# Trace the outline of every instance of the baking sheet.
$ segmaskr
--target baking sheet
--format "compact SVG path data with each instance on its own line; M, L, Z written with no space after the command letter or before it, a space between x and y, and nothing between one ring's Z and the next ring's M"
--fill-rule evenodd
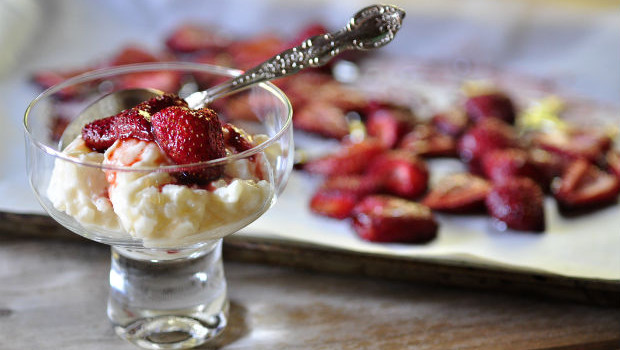
M301 6L274 1L259 4L233 1L224 4L188 0L181 8L174 1L111 1L107 2L37 1L29 0L30 7L20 8L21 21L13 21L10 29L5 21L0 33L17 30L25 35L0 35L1 40L22 40L6 52L18 58L4 62L0 92L0 163L0 211L12 213L43 213L26 181L21 117L28 103L37 93L27 80L30 72L42 68L79 66L110 54L110 50L131 42L138 42L147 47L157 47L166 32L182 21L196 18L214 23L241 34L283 26L294 28L315 18L323 18L328 25L337 27L358 8L366 4L358 1L330 2L315 2ZM502 6L485 1L403 2L399 4L408 10L408 21L392 46L386 48L385 53L394 57L413 57L422 62L437 60L444 62L439 79L471 78L476 66L495 67L486 71L489 76L509 83L520 76L539 75L539 91L553 91L558 87L592 99L599 108L591 109L603 116L618 116L614 101L620 94L620 53L610 50L617 42L617 33L620 29L620 14L588 8L555 8L551 5L502 1ZM317 217L306 210L309 196L318 179L296 172L279 203L263 217L237 235L241 237L269 237L403 259L423 257L545 272L572 277L620 281L620 209L617 205L577 219L565 219L559 216L552 200L546 202L548 231L541 235L494 232L486 218L440 216L441 227L438 239L426 245L375 244L359 240L346 223ZM408 74L384 74L375 67L366 67L370 79L358 81L362 88L371 84L376 73L388 79L395 88L403 90L401 96L416 95L421 89L433 95L434 90L419 80L412 82L410 77L419 73L419 64L412 64L407 70ZM459 165L448 161L431 165L448 171ZM506 14L500 23L494 20L497 10ZM437 90L438 104L446 95ZM401 67L395 60L389 67ZM512 87L523 86L520 81Z

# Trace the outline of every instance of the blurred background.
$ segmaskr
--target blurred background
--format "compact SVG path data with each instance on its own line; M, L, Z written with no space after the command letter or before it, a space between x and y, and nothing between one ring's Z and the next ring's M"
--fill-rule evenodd
M261 33L275 33L291 39L310 23L321 23L330 30L340 29L355 11L373 2L356 0L316 1L265 0L261 1L151 0L98 0L84 1L62 0L0 0L0 143L0 211L23 212L40 211L24 180L22 117L27 104L40 91L30 81L34 72L47 69L69 70L89 67L111 57L127 45L137 45L153 52L160 52L168 35L185 22L211 25L225 35L235 38L253 37ZM581 96L601 104L620 106L620 2L611 0L496 0L401 0L392 2L408 11L404 25L393 43L382 50L380 54L418 62L441 62L450 68L450 74L459 74L466 78L470 71L483 67L541 80L570 95Z

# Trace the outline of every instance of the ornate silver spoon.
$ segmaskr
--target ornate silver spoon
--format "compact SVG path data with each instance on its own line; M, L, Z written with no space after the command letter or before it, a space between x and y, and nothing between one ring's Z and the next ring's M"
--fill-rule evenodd
M373 5L362 9L355 14L341 30L331 33L315 36L306 40L300 45L282 52L240 75L232 79L203 91L199 91L191 94L185 98L191 108L201 108L219 98L244 89L252 85L297 73L301 70L310 67L320 67L328 62L339 53L349 50L368 50L381 47L392 41L396 33L401 27L405 12L398 7L387 5ZM114 92L103 97L86 108L75 121L71 123L63 135L60 146L65 146L79 131L84 124L93 120L116 113L162 93L153 89L129 89Z

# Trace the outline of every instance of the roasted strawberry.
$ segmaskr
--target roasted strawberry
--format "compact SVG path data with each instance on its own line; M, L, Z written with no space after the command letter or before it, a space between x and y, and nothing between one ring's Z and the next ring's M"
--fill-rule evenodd
M116 66L139 63L144 63L157 62L160 60L157 56L143 48L136 46L126 46L120 50L117 54L110 59L109 64L111 66Z
M511 99L506 95L500 92L493 92L470 97L465 102L464 107L467 115L472 121L476 123L488 118L497 118L509 124L514 124L516 114L514 106Z
M616 175L616 176L620 181L620 152L615 150L612 150L607 153L605 160L606 158L606 166L609 171L610 172Z
M460 158L469 165L471 171L475 173L481 173L481 160L485 153L495 149L507 148L517 146L516 134L514 128L498 119L492 118L488 118L483 120L470 129L458 140L457 148Z
M527 177L538 183L544 182L544 179L531 161L528 152L520 149L512 148L506 148L504 149L497 149L487 152L482 159L482 169L485 176L495 182L509 181L514 177Z
M317 190L312 197L310 203L310 209L315 213L321 215L338 219L344 219L348 217L351 211L360 199L374 191L374 184L368 178L358 175L342 175L328 178Z
M172 71L153 71L151 72L144 72L128 74L119 78L116 83L119 89L150 88L157 89L165 92L172 93L178 91L181 85L181 76L178 72Z
M370 178L384 191L391 194L410 199L415 198L421 195L426 191L428 184L429 174L427 166L425 162L414 154L404 150L391 150L377 156L369 165L366 174Z
M330 31L321 23L310 23L301 29L297 34L294 39L290 41L289 46L294 47L300 45L307 39L315 36L324 34Z
M149 121L153 114L167 107L174 106L189 107L186 101L177 95L169 93L164 93L164 94L154 97L146 101L140 103L130 110L133 111L141 115Z
M170 106L152 115L151 120L153 133L157 142L170 159L177 164L188 164L206 161L223 157L226 155L222 128L217 115L213 110L206 108L195 110L179 106ZM209 167L199 170L192 170L184 172L183 177L191 182L205 182L219 177L222 171L221 167Z
M240 153L250 149L254 146L252 144L249 140L245 132L231 124L225 123L222 127L223 134L224 140L226 145L230 145L237 153Z
M593 162L597 161L611 148L612 140L608 134L603 130L596 130L584 128L582 129L571 129L564 131L557 131L537 134L533 138L533 143L540 148L547 150L572 159L585 158Z
M569 159L552 152L547 151L539 148L534 147L529 150L529 160L535 167L538 173L539 179L544 190L549 190L552 180L556 177L561 176L569 161Z
M403 149L422 157L457 157L456 141L452 136L440 133L437 131L436 127L431 124L420 124L402 138L402 139L398 148Z
M310 173L328 176L351 174L359 174L364 172L372 160L384 151L384 147L379 140L369 138L359 142L354 142L345 140L341 148L335 152L309 161L303 165L303 169Z
M485 212L485 200L492 187L490 182L478 176L468 173L457 173L446 176L439 181L423 199L422 203L434 210L451 213L458 213L460 214Z
M130 109L116 115L96 120L85 125L81 131L82 138L87 146L98 152L103 152L113 144L117 139L134 138L146 141L154 140L151 131L151 126L147 119L137 113L133 113Z
M77 75L84 73L89 70L58 71L50 70L42 70L33 74L32 81L42 89L47 89ZM83 84L78 85L74 85L66 87L55 94L55 96L62 100L69 100L81 97L82 96L91 90L92 86L88 86Z
M439 227L430 209L419 203L390 196L380 195L372 195L366 197L353 208L351 215L353 228L360 237L365 240L375 242L425 243L435 238Z
M272 33L266 33L248 39L235 41L230 44L227 49L235 63L235 66L241 69L249 69L261 63L285 49L287 45L280 37Z
M603 171L596 166L583 159L578 159L569 165L560 179L553 183L553 192L561 213L565 215L572 215L584 213L615 203L620 192L620 180L612 174L607 173Z
M185 53L191 53L210 50L213 51L219 51L227 47L232 42L222 33L214 29L192 23L186 23L176 28L165 40L165 44L167 48L174 52Z
M516 177L508 181L494 184L492 189L486 198L486 204L488 212L496 221L496 227L502 231L508 228L516 230L525 231L541 232L545 230L544 199L544 195L541 189L535 182L528 178L520 177Z
M435 114L431 119L431 123L436 127L438 131L444 134L449 135L454 137L462 135L466 130L469 124L468 118L464 111L457 109L453 109L441 113Z
M386 148L394 148L397 144L405 134L413 129L416 119L414 115L410 109L384 108L380 108L373 111L366 116L366 127L368 135L375 137L382 141Z
M293 124L297 129L316 134L329 138L341 139L349 134L349 125L345 113L342 109L327 103L316 102L304 106L294 114Z

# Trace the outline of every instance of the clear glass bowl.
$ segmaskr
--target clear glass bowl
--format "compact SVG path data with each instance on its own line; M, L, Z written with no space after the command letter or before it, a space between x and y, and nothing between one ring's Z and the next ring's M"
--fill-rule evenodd
M24 118L27 154L27 171L30 183L40 203L53 218L68 229L86 238L113 246L108 314L118 334L140 346L155 349L192 347L203 343L221 332L226 324L227 314L226 288L221 259L221 239L253 222L273 205L285 186L293 164L292 109L287 97L273 84L263 83L212 104L222 119L254 135L254 147L239 153L230 153L224 158L188 165L163 165L150 155L146 142L135 141L135 163L130 166L120 166L102 162L105 157L111 158L121 150L121 155L132 156L131 147L120 146L108 154L92 152L77 141L66 145L88 120L78 120L67 128L60 143L57 126L75 121L87 106L113 91L131 88L155 88L185 96L194 91L239 74L238 70L201 64L171 62L123 66L94 71L70 79L43 92L28 107ZM224 169L221 179L205 184L189 186L180 181L184 174L216 168ZM120 112L113 107L103 108L101 118Z

